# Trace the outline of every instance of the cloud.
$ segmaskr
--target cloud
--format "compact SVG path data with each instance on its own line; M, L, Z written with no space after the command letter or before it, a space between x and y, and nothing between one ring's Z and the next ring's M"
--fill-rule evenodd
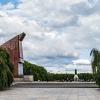
M0 34L2 32L1 28L0 30Z
M90 61L87 59L80 59L78 60L74 60L73 63L79 65L77 64L84 65L90 65Z
M23 42L24 58L29 61L36 64L44 66L48 70L52 72L53 72L55 68L56 72L73 72L74 68L78 68L80 72L91 72L91 68L89 59L88 59L81 58L80 54L85 50L90 50L94 48L100 49L100 45L99 47L100 41L99 42L100 33L99 27L100 25L100 15L99 6L100 8L99 0L94 0L93 2L86 0L73 0L75 1L67 0L58 0L54 2L53 0L18 0L18 3L8 2L8 3L4 5L0 4L0 37L2 41L0 44L7 41L8 40L14 36L23 32L25 32L26 36ZM84 54L85 56L85 51Z
M9 10L14 9L15 6L10 2L8 3L6 4L8 5L4 5L0 7L2 10Z

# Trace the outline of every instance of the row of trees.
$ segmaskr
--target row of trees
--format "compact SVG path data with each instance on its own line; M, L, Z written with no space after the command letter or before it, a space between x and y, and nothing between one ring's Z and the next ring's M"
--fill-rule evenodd
M31 67L31 74L34 75L34 80L36 81L41 80L45 81L47 78L47 71L44 67L33 64L29 63L28 61L24 61L24 65L23 63L24 69L24 74L28 73L27 72L27 68L30 67Z
M74 75L75 74L67 74L69 73L63 74L59 74L51 73L47 72L47 71L44 67L35 65L36 64L32 64L26 61L24 63L24 74L26 74L27 68L30 67L31 67L31 74L34 75L34 80L37 81L39 80L44 81L66 81L68 77L69 82L70 81L73 81ZM78 74L80 80L85 80L83 81L92 80L90 79L94 80L93 79L92 73L82 73Z
M12 63L11 62L9 53L6 51L6 49L0 47L0 91L6 89L6 88L10 88L11 85L13 81L13 74L14 68Z
M92 55L92 59L91 62L92 68L94 79L99 86L100 88L100 51L97 49L92 49L90 55L91 57Z

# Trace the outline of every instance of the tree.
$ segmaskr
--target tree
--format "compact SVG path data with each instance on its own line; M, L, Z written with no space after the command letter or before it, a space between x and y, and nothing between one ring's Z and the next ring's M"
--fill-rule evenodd
M91 62L92 68L94 79L99 86L100 88L100 51L94 48L94 49L91 50L90 55L91 57L92 55L92 59Z
M12 62L11 64L10 56L6 49L0 47L0 90L3 90L7 88L11 88L10 87L13 81L13 74L14 68Z
M27 67L31 67L32 71L32 75L34 76L34 80L36 81L40 80L45 81L47 80L47 71L44 67L33 64L28 62L29 61L24 61L24 65L23 63L24 69L24 74L26 74L26 71Z
M79 73L78 76L80 80L89 81L93 81L93 74L91 73Z

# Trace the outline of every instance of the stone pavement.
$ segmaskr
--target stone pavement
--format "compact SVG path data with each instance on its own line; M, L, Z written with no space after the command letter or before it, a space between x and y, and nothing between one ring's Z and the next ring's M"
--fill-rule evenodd
M100 89L98 88L11 88L11 90L7 90L2 92L0 92L0 100L100 100Z

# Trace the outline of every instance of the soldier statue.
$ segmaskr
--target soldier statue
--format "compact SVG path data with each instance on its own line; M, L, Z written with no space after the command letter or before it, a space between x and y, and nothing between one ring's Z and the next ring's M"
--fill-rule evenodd
M32 74L32 70L30 66L28 67L27 67L26 71L26 75L31 75Z
M75 74L77 74L77 69L75 69Z

